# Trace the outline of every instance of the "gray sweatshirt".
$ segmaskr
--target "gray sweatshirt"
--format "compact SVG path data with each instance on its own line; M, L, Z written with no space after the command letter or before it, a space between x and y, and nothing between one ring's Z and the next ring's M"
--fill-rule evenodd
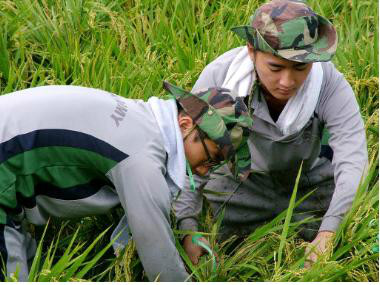
M8 274L14 273L18 266L20 280L27 280L28 268L26 254L30 249L27 240L27 233L23 232L13 223L24 219L34 224L44 224L50 216L65 218L83 217L105 213L120 203L125 211L123 222L127 220L141 260L146 273L151 281L157 278L161 281L184 281L188 276L175 245L175 241L170 224L170 210L171 200L181 186L179 177L185 179L185 170L176 177L171 169L180 168L181 161L185 165L182 137L179 132L176 103L172 100L162 100L152 97L147 103L140 100L130 100L98 89L70 86L45 86L20 91L0 96L0 252L6 264ZM160 115L171 114L171 119L162 125L156 117ZM171 166L170 162L176 154L179 158ZM173 151L168 151L165 145L173 145ZM160 127L167 125L168 131Z
M286 174L290 183L294 183L297 172L301 161L303 161L303 171L311 171L322 163L320 158L322 130L326 128L330 134L329 145L333 151L332 165L335 184L335 190L329 207L322 221L319 231L326 230L335 231L339 225L344 215L350 207L362 176L368 163L368 158L364 126L356 99L352 89L344 77L334 66L331 62L322 63L324 74L319 99L314 114L310 120L300 132L284 137L270 116L265 99L261 94L253 99L252 103L254 124L249 140L249 145L252 158L251 167L253 171L270 174ZM221 86L224 81L227 71L232 61L243 47L238 47L223 54L205 67L193 88L193 92L202 89L215 86ZM187 191L183 191L175 205L176 214L180 229L187 230L197 230L197 214L201 201L199 193L192 194Z

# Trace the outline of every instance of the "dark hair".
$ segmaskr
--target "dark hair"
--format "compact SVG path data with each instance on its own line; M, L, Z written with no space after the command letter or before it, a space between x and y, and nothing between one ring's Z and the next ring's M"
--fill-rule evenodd
M197 127L197 133L194 138L193 141L193 142L197 142L200 141L200 133L201 131L204 136L202 137L208 138L207 134L203 132L200 128ZM185 111L181 105L179 104L177 100L176 99L176 104L178 112L178 116L179 115L189 116Z
M183 108L176 99L176 104L178 112L178 115L181 114L183 115L186 114L186 113Z

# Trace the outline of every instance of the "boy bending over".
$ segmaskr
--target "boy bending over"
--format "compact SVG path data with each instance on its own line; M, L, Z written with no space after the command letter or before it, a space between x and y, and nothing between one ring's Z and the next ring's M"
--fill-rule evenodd
M195 95L164 82L164 87L173 95L173 99L163 100L153 96L147 102L127 99L101 90L71 86L47 86L28 89L0 96L0 254L7 268L7 275L14 273L19 266L19 281L26 281L28 274L27 260L34 255L32 239L20 224L24 220L37 225L45 224L49 216L64 218L74 218L105 213L120 203L126 213L116 230L124 230L128 224L146 273L150 280L171 281L183 281L189 278L176 247L170 224L170 208L171 200L185 184L186 170L202 176L214 166L226 160L230 161L236 175L243 172L247 161L246 128L252 126L252 121L247 115L247 110L241 99L234 99L227 89L213 88ZM124 246L128 238L123 235L117 242Z

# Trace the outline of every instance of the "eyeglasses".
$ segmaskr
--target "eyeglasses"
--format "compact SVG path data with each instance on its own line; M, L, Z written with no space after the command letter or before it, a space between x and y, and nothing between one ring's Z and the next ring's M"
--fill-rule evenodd
M215 159L212 158L204 140L208 136L196 125L194 125L192 129L184 136L183 140L185 141L189 135L193 132L194 129L197 129L199 136L200 139L207 157L207 160L203 162L200 166L203 166L209 168L215 168L215 167L220 165L223 160L224 160L222 156L220 155Z
M204 140L206 138L206 134L201 130L197 127L198 133L202 144L207 157L207 160L202 163L202 166L209 168L212 168L219 165L223 159L224 158L218 159L214 159L212 158Z

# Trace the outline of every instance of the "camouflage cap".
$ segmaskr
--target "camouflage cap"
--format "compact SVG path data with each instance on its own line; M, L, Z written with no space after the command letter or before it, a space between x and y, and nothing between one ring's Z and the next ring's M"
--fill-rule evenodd
M309 62L318 62L331 60L336 51L338 39L336 31L332 24L328 20L312 11L311 8L301 1L289 0L274 0L259 7L251 18L251 24L247 26L233 27L232 31L252 44L256 50L268 52L280 57L293 61L308 63Z
M164 82L164 88L173 95L184 110L193 120L201 130L205 132L209 138L217 144L225 160L230 161L229 165L235 177L244 180L249 174L251 163L250 153L248 148L247 141L249 134L249 129L252 125L253 121L249 116L247 107L244 103L242 98L235 95L229 89L215 87L195 94L186 91L167 82Z

